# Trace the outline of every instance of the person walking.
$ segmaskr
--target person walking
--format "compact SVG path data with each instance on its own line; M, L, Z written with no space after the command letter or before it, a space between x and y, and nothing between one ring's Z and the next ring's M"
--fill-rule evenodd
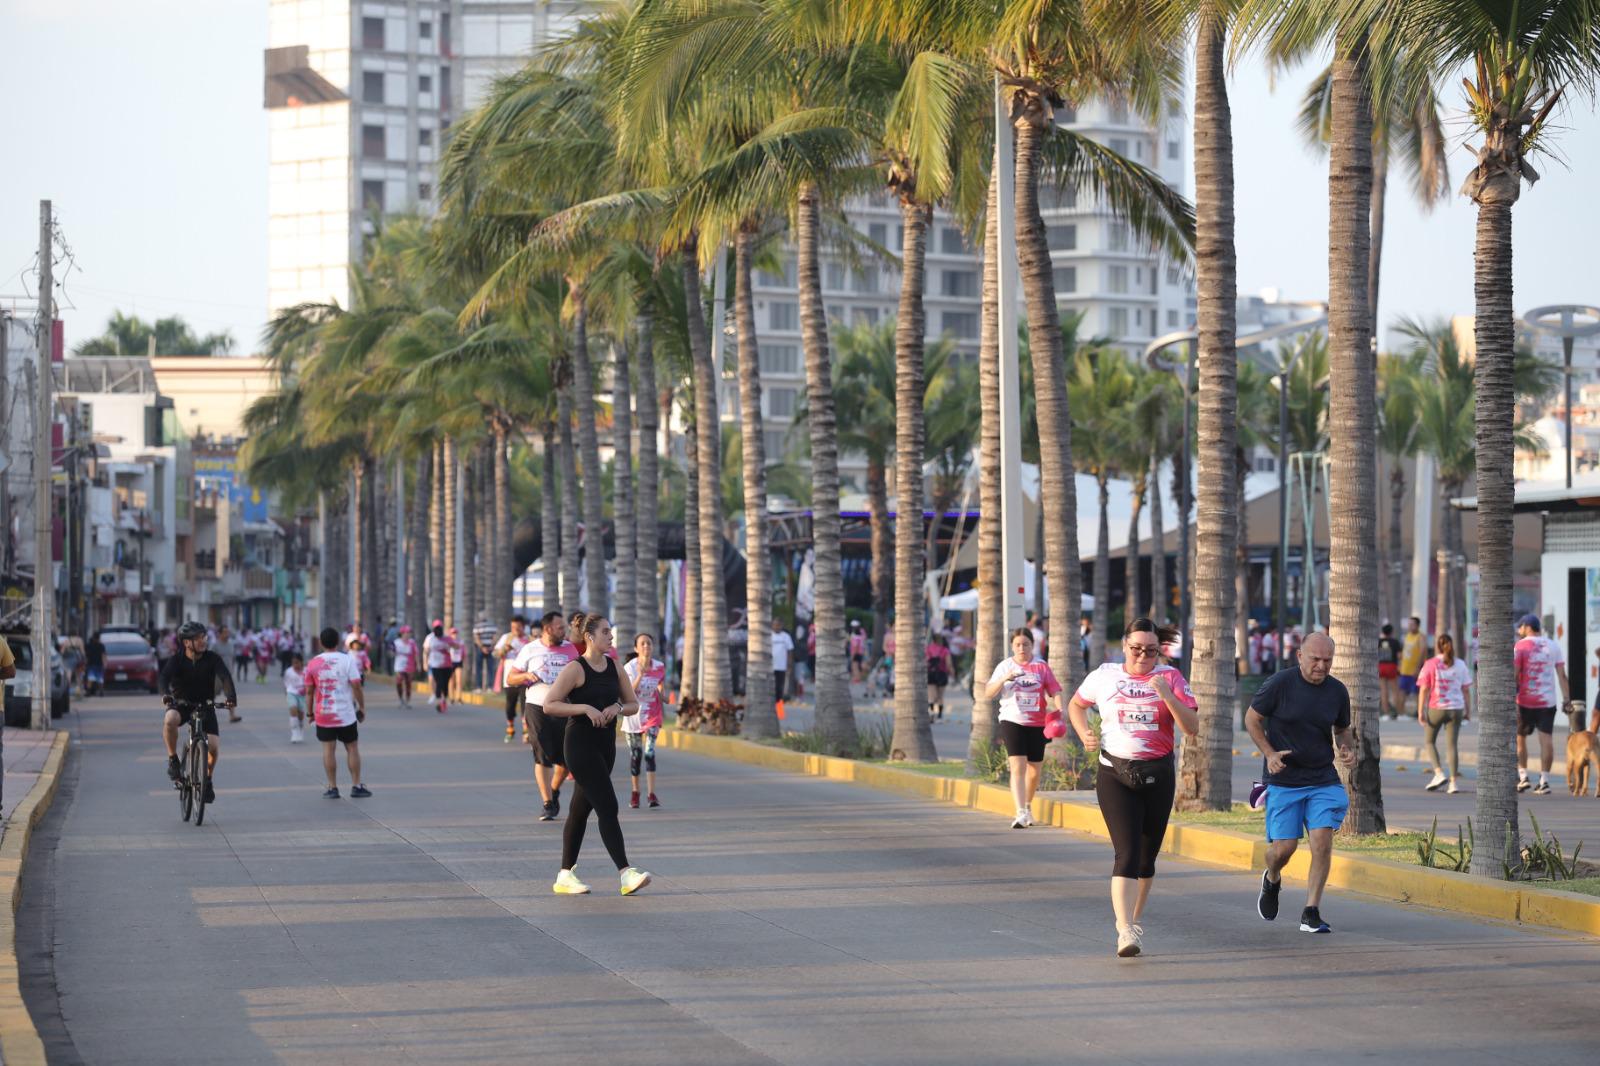
M392 643L392 657L397 697L402 707L410 707L413 685L413 675L418 663L418 648L412 636L412 626L401 624Z
M851 672L851 682L858 683L864 681L866 674L866 657L868 646L868 638L859 620L851 620L847 643L847 649Z
M86 645L85 652L86 663L85 670L85 694L100 694L103 690L104 680L105 646L100 637L99 632L91 635ZM0 639L0 645L5 642ZM225 664L227 657L223 656Z
M772 621L771 654L774 677L774 700L781 707L787 692L787 679L795 647L794 640L787 631L781 619L774 617Z
M1320 914L1320 902L1330 869L1333 833L1343 822L1350 801L1334 765L1336 744L1339 762L1347 768L1356 765L1348 689L1330 674L1335 648L1332 638L1315 632L1302 645L1297 664L1276 672L1257 691L1246 714L1246 730L1265 757L1267 855L1257 902L1258 914L1266 921L1274 921L1278 913L1282 870L1296 851L1302 831L1308 836L1311 856L1306 903L1301 916L1300 931L1326 935L1332 929Z
M303 728L306 709L304 667L304 658L298 653L292 653L290 666L284 673L282 678L286 695L286 700L291 718L290 741L293 745L303 742Z
M1032 825L1031 802L1037 790L1046 745L1045 724L1050 710L1059 713L1059 698L1062 688L1048 664L1034 657L1034 642L1031 630L1024 625L1012 631L1010 643L1013 655L997 664L986 686L985 699L1000 698L998 718L999 737L1007 752L1010 786L1017 811L1011 828L1025 828Z
M449 657L450 676L448 683L448 695L450 699L460 702L465 683L465 670L466 646L461 637L459 626L449 626L445 636Z
M474 690L483 691L491 688L496 661L494 649L500 635L498 629L489 619L487 613L480 613L478 621L473 627L470 634L473 646L472 665L472 686Z
M946 688L950 681L953 670L952 658L948 640L943 633L934 633L925 648L927 671L929 713L934 720L942 720L945 712L944 698Z
M528 642L525 619L519 615L513 615L509 620L507 632L499 637L488 653L498 665L497 676L503 695L506 721L504 743L509 744L515 735L515 724L521 712L521 704L524 691L523 687L511 685L506 679L508 669Z
M1398 685L1401 695L1400 713L1404 715L1410 697L1417 693L1417 679L1426 656L1426 639L1422 631L1419 617L1413 616L1407 620L1398 663Z
M590 813L594 813L605 847L619 873L621 894L629 896L649 884L653 875L629 863L618 815L618 803L610 776L616 757L615 722L619 716L636 716L640 706L627 674L607 652L613 649L613 633L608 620L597 614L586 616L583 631L585 654L564 666L544 699L544 714L566 719L565 762L576 783L564 829L561 868L552 890L558 894L587 894L591 889L576 876L575 869Z
M1539 616L1529 613L1520 620L1514 654L1517 683L1518 730L1516 744L1519 779L1516 788L1519 793L1531 789L1534 795L1550 795L1549 777L1554 757L1553 730L1557 708L1556 691L1558 684L1561 695L1560 706L1565 707L1570 698L1565 658L1559 643L1543 635ZM1530 784L1527 768L1528 759L1527 738L1537 732L1539 737L1541 775L1538 785Z
M1439 635L1436 641L1437 654L1425 663L1418 677L1418 719L1424 728L1424 735L1435 776L1424 788L1428 791L1435 791L1447 784L1450 795L1459 792L1459 731L1461 722L1470 719L1473 675L1466 663L1457 658L1452 637L1447 633ZM1441 768L1437 740L1441 728L1445 730L1449 771L1448 776Z
M653 636L640 633L635 639L633 652L625 666L627 677L632 684L639 707L638 714L622 718L622 728L629 746L631 786L630 809L637 809L640 804L640 779L641 763L644 769L648 807L660 807L655 788L657 766L656 743L664 718L661 689L665 676L665 664L653 658Z
M1380 683L1380 713L1396 721L1404 709L1404 701L1399 688L1399 663L1403 649L1400 641L1394 637L1393 625L1385 623L1381 628L1378 644L1377 666Z
M438 714L447 713L451 677L453 673L450 647L441 619L435 618L430 632L423 642L423 653L432 683L432 700Z
M507 684L526 688L522 703L524 721L523 742L532 748L534 777L543 805L540 821L553 821L560 811L560 787L567 775L564 750L565 719L545 714L543 706L551 686L564 668L581 654L576 646L567 640L567 624L560 611L550 611L541 618L539 637L526 643L506 672Z
M1095 793L1114 847L1111 893L1117 935L1116 952L1119 957L1139 956L1143 947L1142 916L1153 884L1156 858L1162 844L1175 797L1175 727L1191 738L1198 733L1197 702L1180 671L1162 663L1162 644L1175 637L1145 617L1130 623L1123 636L1124 662L1107 662L1091 672L1069 702L1068 715L1087 752L1099 752ZM1100 713L1100 734L1091 731L1088 715L1092 708Z
M359 666L350 653L340 651L341 634L331 626L323 629L318 636L322 651L306 665L305 676L317 737L323 748L323 764L327 787L322 797L329 799L341 798L337 783L337 745L344 744L348 771L352 784L349 795L353 798L366 798L372 795L363 782L359 744L359 724L365 721L364 696Z

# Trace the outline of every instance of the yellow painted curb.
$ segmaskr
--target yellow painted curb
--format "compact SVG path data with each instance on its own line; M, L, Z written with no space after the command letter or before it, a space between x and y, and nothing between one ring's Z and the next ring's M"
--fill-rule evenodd
M46 1060L43 1044L21 996L15 940L15 914L20 902L20 877L33 830L48 811L56 793L69 744L67 731L57 731L38 777L23 800L15 809L0 838L0 892L8 904L0 909L0 1058L9 1066L43 1066Z
M1327 884L1381 898L1476 916L1600 937L1600 898L1519 883L1506 882L1335 851ZM685 732L669 726L663 730L657 743L668 748L773 769L851 783L1007 816L1015 813L1009 790L994 784L922 774L881 764L791 751L735 738ZM1232 869L1257 870L1264 866L1266 840L1250 834L1174 821L1169 827L1162 853ZM1031 809L1036 822L1107 839L1108 833L1097 805L1037 796ZM1309 869L1309 852L1300 848L1284 872L1303 881Z

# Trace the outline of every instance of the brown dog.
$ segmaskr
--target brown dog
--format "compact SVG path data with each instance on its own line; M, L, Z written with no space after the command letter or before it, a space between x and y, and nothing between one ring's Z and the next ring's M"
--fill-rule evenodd
M1587 795L1591 764L1594 771L1596 794L1600 798L1600 738L1595 731L1574 730L1569 735L1566 748L1567 781L1570 793L1575 796Z

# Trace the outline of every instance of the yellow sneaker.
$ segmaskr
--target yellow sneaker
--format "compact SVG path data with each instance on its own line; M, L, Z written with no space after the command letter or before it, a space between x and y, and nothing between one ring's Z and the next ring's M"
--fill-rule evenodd
M586 894L590 893L590 887L578 879L573 870L565 869L560 871L553 887L553 891L557 894L566 894L573 895Z
M652 874L634 867L629 867L621 872L621 894L625 896L633 894L648 885L652 879Z
M508 723L506 727L504 738L504 743L509 744L513 739L515 735L514 725Z

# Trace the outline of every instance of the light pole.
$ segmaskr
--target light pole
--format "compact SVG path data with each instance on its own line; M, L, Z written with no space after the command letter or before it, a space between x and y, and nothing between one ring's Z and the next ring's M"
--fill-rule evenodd
M1575 339L1600 333L1600 308L1584 305L1547 305L1533 309L1522 316L1522 324L1529 329L1561 337L1563 352L1563 378L1564 400L1563 414L1565 438L1565 487L1571 489L1573 480L1572 365Z

